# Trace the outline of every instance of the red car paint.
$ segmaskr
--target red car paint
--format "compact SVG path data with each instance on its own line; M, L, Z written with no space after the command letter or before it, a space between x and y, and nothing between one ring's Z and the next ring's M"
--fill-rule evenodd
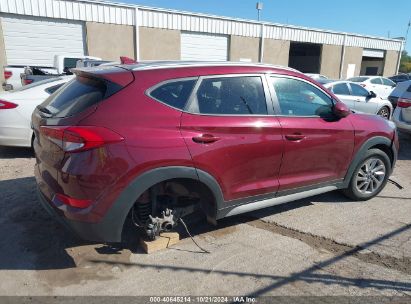
M137 177L151 169L175 166L192 167L206 172L217 181L225 201L229 201L343 179L354 156L366 140L374 136L382 136L395 141L395 131L383 120L375 116L353 114L330 123L319 117L290 117L278 115L244 116L218 116L193 114L172 108L153 99L145 93L148 89L164 80L209 75L244 74L263 74L285 75L305 80L324 90L321 85L297 72L287 69L253 65L234 65L192 66L173 68L132 69L138 65L87 69L77 72L78 76L102 78L121 86L120 90L106 99L73 116L58 118L43 118L36 109L32 118L36 136L34 143L37 161L35 172L40 191L59 215L69 220L96 223L102 220L126 187ZM66 152L39 132L39 127L44 126L91 126L104 127L125 139L91 149L74 153ZM68 197L81 202L91 202L87 208L74 208L68 204L62 203L59 197ZM332 93L327 92L334 100L339 101Z

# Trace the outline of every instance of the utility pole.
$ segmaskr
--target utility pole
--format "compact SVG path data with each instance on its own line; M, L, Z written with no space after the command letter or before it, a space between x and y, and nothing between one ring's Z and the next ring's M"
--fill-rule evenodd
M404 48L405 49L408 39L408 35L411 24L411 18L408 23L408 24L405 37Z
M260 12L263 8L263 3L261 2L257 2L256 7L256 8L258 12L258 21L260 21Z

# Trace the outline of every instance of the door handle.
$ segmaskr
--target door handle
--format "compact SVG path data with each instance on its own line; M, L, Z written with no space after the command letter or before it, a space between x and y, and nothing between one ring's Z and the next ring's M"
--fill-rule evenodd
M212 143L217 141L221 139L220 138L210 134L204 134L200 136L196 136L191 139L194 141L194 142L203 144Z
M285 135L285 138L290 141L298 141L302 140L306 138L306 136L300 133L295 133L293 134Z

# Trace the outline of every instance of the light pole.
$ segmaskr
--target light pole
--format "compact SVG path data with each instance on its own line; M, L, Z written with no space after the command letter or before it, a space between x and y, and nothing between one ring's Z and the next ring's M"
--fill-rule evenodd
M256 7L256 8L258 12L258 21L260 21L260 12L263 8L263 3L261 2L257 2Z
M410 19L408 24L405 37L404 48L404 50L407 43L408 39L408 35L411 24L411 19Z

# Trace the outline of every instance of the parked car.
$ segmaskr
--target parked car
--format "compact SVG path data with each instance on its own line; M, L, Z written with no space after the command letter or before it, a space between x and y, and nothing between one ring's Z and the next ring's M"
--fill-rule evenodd
M375 92L377 96L382 98L387 99L391 92L392 92L396 85L393 81L387 78L382 77L378 76L358 76L360 77L355 77L347 79L347 81L355 82L360 84L363 87L370 91L371 91Z
M79 56L75 57L68 55L55 55L54 60L54 65L51 67L38 66L30 65L13 65L4 67L4 76L5 80L2 85L4 90L6 91L20 88L21 86L29 84L35 81L43 80L47 78L56 77L66 74L68 70L75 67L78 60L83 59L90 59L101 60L101 58L89 56ZM30 79L26 79L26 75L32 75Z
M316 80L323 79L327 79L329 78L325 76L320 74L309 73L305 73L305 75L311 77L311 78Z
M399 83L406 81L411 80L411 75L409 74L399 74L394 76L388 77L388 78L394 82L398 84Z
M393 108L390 102L387 100L377 96L373 91L369 91L363 87L356 83L351 82L347 81L337 81L333 82L324 84L324 87L332 91L336 96L353 110L356 112L359 112L371 114L376 114L390 120L391 115L393 112Z
M102 65L106 65L114 62L110 61L103 60L87 59L80 59L82 60L78 60L76 64L76 68L89 67L93 67Z
M74 77L72 76L64 76L62 77L48 79L22 87L13 91L4 92L0 94L0 145L5 146L31 147L33 138L33 132L31 128L31 115L36 106L40 104L54 92L64 84Z
M397 106L395 110L394 109L393 119L398 129L404 132L411 133L411 81L406 82L400 83L405 85L405 89L400 96L397 101Z
M391 93L388 98L389 102L390 101L394 108L397 106L398 99L405 93L410 86L411 84L411 80L407 81L406 81L398 83L394 90Z
M394 123L374 115L354 114L337 97L310 78L291 69L258 64L183 62L153 62L73 70L77 77L37 107L32 116L35 139L33 144L37 160L35 170L40 200L44 207L85 239L108 242L119 242L126 219L141 227L150 238L154 238L160 231L172 229L182 218L196 211L202 211L212 223L222 218L339 189L354 200L367 200L378 194L384 187L396 161L399 146Z

